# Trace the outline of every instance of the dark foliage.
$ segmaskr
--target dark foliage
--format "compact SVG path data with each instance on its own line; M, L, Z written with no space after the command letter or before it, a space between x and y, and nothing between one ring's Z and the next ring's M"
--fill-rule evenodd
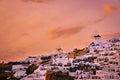
M8 62L8 64L13 65L25 64L31 64L28 62Z
M47 60L51 59L51 56L45 56L41 57L41 60Z
M6 70L11 71L12 67L12 65L6 64L0 64L0 73L4 72Z
M39 67L34 64L33 64L27 68L26 73L27 75L28 73L28 75L33 73L34 71L35 70Z
M74 77L69 76L67 72L63 72L59 71L58 72L54 72L47 74L47 77L50 77L46 79L48 80L74 80Z
M21 80L14 77L12 72L10 73L2 72L4 73L0 73L0 80Z

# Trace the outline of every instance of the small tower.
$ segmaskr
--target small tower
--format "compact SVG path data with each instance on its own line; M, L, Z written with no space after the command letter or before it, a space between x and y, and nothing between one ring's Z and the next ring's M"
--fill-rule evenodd
M61 48L56 48L57 52L60 54L64 53L63 52L63 49Z
M99 35L95 35L94 37L96 41L97 45L98 44L102 43L101 38L102 37L98 34Z

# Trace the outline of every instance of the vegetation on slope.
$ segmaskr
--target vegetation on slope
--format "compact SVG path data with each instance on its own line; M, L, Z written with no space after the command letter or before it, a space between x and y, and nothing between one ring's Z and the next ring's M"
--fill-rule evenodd
M26 73L27 75L28 73L28 75L33 73L35 69L36 70L38 67L38 66L34 64L33 64L27 68Z
M68 54L67 58L77 58L75 57L84 55L90 51L86 48L82 49L77 49L76 47L73 51Z
M46 80L74 80L74 78L68 75L68 72L64 72L58 71L59 72L54 72L50 70L48 70L46 74Z

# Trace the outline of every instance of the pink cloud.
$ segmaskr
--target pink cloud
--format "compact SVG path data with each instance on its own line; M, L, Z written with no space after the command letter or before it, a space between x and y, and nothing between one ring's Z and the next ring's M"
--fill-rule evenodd
M21 0L24 2L30 2L41 3L52 1L54 0Z
M80 32L83 28L82 26L76 26L78 27L74 27L66 28L62 29L61 27L54 27L48 31L51 36L53 39L58 38L62 36L65 36L66 37L74 35Z
M120 38L120 32L115 32L117 33L114 33L103 35L104 36L107 38L114 38L112 37L116 38Z

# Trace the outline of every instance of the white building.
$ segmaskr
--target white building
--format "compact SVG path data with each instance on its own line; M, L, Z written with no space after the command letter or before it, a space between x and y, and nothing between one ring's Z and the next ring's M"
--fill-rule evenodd
M27 70L28 66L24 66L21 64L17 65L13 65L12 67L12 71L15 72L14 77L19 78L23 77L27 75L26 72L26 68Z

